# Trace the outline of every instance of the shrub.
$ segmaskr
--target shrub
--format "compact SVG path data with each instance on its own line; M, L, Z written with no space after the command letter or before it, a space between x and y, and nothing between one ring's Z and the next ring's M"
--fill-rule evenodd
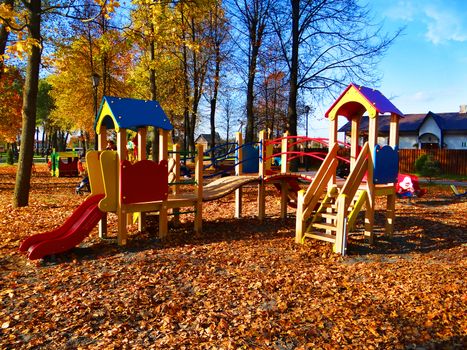
M7 164L12 165L14 164L14 154L12 149L8 149L7 152L6 156L6 160Z
M426 155L426 154L421 156L416 160L415 164L415 168L416 172L420 174L421 176L428 177L431 182L432 177L433 177L440 174L441 170L439 161L434 159L431 155Z

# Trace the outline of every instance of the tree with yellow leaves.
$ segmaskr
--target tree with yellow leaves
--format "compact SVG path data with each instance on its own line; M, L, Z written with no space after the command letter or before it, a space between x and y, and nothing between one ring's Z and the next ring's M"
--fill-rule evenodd
M27 64L23 92L21 138L21 143L13 202L14 207L28 206L31 172L33 163L34 139L36 128L36 113L39 75L43 45L43 38L41 34L42 21L48 13L60 16L55 18L76 17L80 16L76 10L80 5L76 1L52 0L48 1L36 0L22 0L17 3L22 6L16 10L5 6L0 6L0 25L8 31L14 31L17 39L9 49L16 58L21 58L23 52L27 54ZM118 2L114 0L105 0L104 5L96 3L95 7L99 7L98 14L110 12ZM7 48L4 52L0 52L3 61Z

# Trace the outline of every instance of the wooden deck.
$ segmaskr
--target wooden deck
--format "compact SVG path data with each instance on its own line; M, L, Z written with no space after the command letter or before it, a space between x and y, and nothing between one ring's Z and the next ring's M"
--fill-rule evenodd
M210 201L218 199L223 197L233 192L237 189L245 185L253 183L259 183L260 179L257 175L248 176L250 175L243 175L241 176L230 176L217 179L207 185L203 189L203 201Z

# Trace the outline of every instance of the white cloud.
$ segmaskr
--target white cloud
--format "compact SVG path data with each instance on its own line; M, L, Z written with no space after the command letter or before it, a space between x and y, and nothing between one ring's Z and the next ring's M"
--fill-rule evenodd
M405 22L420 23L427 29L424 35L426 39L434 44L438 44L450 41L462 42L467 41L467 2L464 0L452 0L448 1L438 0L400 0L384 9L384 15L391 19ZM389 6L384 3L379 6Z
M425 9L425 15L428 17L427 22L428 30L425 35L428 40L435 44L439 44L446 41L456 41L460 42L467 41L467 22L465 19L465 11L459 11L455 8L438 7L430 6Z
M418 11L417 6L410 0L401 0L394 4L385 11L385 15L390 18L393 19L407 21L413 21ZM386 5L388 3L385 1Z

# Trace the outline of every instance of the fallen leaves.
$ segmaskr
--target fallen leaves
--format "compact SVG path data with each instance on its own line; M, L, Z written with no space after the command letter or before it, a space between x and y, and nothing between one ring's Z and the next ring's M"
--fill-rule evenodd
M36 266L16 251L20 241L31 234L50 229L61 223L84 198L72 194L78 179L51 178L43 171L33 177L30 207L15 209L10 206L14 182L13 173L0 166L0 200L7 204L0 209L0 275L0 348L84 348L88 349L119 348L144 349L334 349L338 348L383 349L437 348L460 349L465 347L467 323L466 314L467 289L465 281L466 259L466 202L452 201L446 188L431 187L428 195L409 206L402 202L397 202L396 234L390 239L379 234L375 246L368 246L361 233L351 235L347 258L332 254L331 245L310 240L303 246L294 244L294 218L281 221L275 188L268 192L267 220L261 224L256 221L255 187L245 189L244 219L233 219L233 195L206 205L202 236L193 235L192 214L183 216L181 226L172 229L168 241L162 242L156 238L157 224L150 225L146 232L131 234L128 247L118 247L113 243L97 239L97 230L78 248L67 253L47 258ZM115 235L116 218L109 214L109 235ZM379 227L384 226L384 216L376 216Z

